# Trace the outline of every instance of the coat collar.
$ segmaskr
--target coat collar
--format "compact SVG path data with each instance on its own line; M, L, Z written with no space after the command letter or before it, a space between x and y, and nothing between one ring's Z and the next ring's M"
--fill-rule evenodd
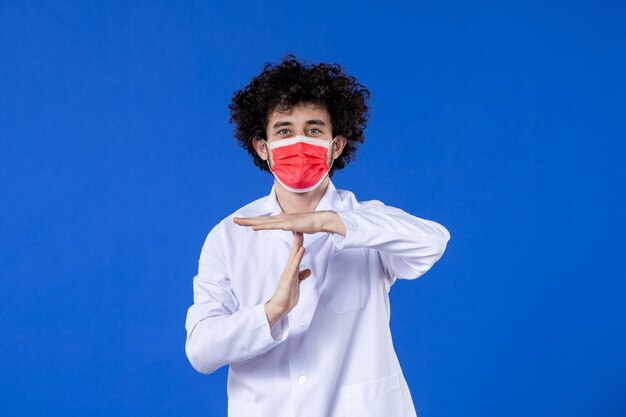
M339 193L335 187L330 177L327 187L315 210L316 211L333 210L331 211L345 210L345 205ZM256 213L257 216L276 215L280 214L282 210L278 202L276 194L276 186L274 182L269 194L262 201ZM264 232L269 232L274 235L281 238L290 245L293 243L293 234L290 230L267 230ZM314 234L304 234L304 246L306 247L318 239L329 234L324 232L319 232Z

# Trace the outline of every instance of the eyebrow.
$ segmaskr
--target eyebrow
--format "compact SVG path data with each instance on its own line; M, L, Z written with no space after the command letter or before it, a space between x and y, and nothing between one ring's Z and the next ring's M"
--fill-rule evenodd
M326 123L321 120L317 119L312 119L305 122L305 125L310 125L314 124L315 125L326 126ZM288 121L280 121L276 123L275 123L272 128L274 129L280 127L293 125L293 123Z

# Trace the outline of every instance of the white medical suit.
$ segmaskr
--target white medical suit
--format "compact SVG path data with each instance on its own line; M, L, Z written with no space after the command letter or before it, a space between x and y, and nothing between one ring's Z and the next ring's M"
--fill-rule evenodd
M201 251L198 274L193 279L194 304L188 310L186 322L186 352L193 369L208 374L228 363L228 417L416 417L416 410L392 343L388 291L397 278L416 279L429 270L441 257L450 238L448 230L436 222L416 217L376 200L358 201L352 191L336 189L331 180L316 209L337 211L347 229L345 236L334 233L304 234L305 253L300 268L311 268L312 274L300 284L300 299L294 308L270 327L264 307L275 291L290 254L294 232L283 230L258 230L233 223L232 218L281 214L273 185L270 194L246 205L220 221L208 234Z

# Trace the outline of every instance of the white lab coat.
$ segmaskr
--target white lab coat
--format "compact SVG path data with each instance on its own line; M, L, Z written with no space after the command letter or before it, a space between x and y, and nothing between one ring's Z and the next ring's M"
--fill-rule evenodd
M274 293L290 253L293 240L293 232L281 230L255 230L233 223L232 218L281 214L273 185L269 195L253 201L220 221L208 234L201 251L198 274L193 279L194 304L188 310L186 322L186 353L193 369L208 374L229 363L227 388L229 417L416 417L416 411L393 346L389 323L390 311L388 292L397 278L414 279L424 275L442 255L450 237L448 230L436 222L419 218L376 200L359 202L351 191L338 189L330 182L316 209L336 211L346 225L346 236L323 232L304 235L305 252L300 269L310 268L313 274L300 284L300 298L298 304L270 328L263 306Z

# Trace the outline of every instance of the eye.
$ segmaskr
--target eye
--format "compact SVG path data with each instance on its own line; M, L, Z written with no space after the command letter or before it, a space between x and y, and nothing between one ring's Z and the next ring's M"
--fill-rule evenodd
M288 134L290 131L287 129L282 129L277 132L280 135Z
M316 131L311 133L318 134L322 132L318 129L316 128L313 128L309 129L309 132L314 131Z

